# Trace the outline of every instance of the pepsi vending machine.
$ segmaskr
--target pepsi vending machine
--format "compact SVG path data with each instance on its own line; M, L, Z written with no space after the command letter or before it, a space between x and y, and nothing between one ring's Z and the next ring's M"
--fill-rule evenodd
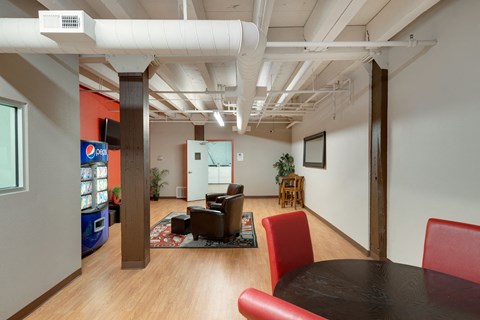
M108 238L108 171L107 167L108 161L108 145L103 142L80 140L81 164L81 217L82 239L82 257L94 251L106 242Z

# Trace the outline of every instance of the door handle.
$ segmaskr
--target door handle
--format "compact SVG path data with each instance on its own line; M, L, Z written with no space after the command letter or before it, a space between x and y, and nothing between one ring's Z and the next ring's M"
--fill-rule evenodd
M192 174L192 171L188 171L188 174Z

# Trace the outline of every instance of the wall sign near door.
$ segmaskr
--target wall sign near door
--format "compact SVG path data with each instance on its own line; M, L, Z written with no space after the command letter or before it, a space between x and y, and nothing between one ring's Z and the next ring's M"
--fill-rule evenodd
M244 161L244 153L237 153L237 161Z

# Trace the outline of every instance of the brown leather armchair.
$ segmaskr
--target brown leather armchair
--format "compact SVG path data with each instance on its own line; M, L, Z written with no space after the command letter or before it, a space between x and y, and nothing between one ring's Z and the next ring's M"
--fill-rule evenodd
M242 218L244 198L244 194L240 194L236 195L228 196L223 200L220 210L215 210L197 207L192 207L190 211L191 230L194 240L198 240L199 236L205 237L209 239L228 241L231 236L238 236L240 233L242 225Z
M219 204L212 208L213 209L217 210L220 208L220 204L222 203L226 196L234 195L239 194L243 194L244 188L244 186L240 184L229 184L226 193L212 193L206 194L205 199L206 197L206 208L211 208L211 207L213 203Z

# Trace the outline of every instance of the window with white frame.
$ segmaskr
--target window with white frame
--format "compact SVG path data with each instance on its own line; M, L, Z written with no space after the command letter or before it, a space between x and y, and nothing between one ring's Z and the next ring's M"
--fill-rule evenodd
M7 102L0 100L0 194L18 190L24 188L24 174L23 157L24 153L23 134L23 106L19 104Z

